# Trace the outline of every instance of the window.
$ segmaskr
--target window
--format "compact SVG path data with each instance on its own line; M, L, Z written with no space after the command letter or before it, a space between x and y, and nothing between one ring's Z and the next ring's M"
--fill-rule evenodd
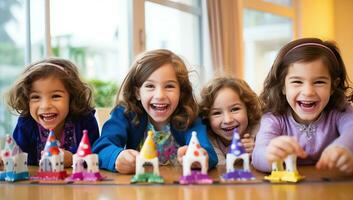
M24 24L25 22L24 5L23 1L17 0L19 1L0 1L0 11L1 15L0 26L0 93L1 97L3 97L5 92L9 89L9 87L16 79L18 75L23 69L24 61L25 34L25 28ZM15 116L11 115L6 106L6 102L4 102L4 98L1 98L0 99L0 137L4 137L4 135L12 133L13 127L14 122L16 118Z
M293 39L295 30L295 23L293 2L290 0L266 0L262 1L260 0L248 1L244 0L243 19L243 30L244 52L244 78L254 90L258 94L262 91L264 79L265 79L280 48Z
M202 85L202 78L207 70L204 65L205 61L203 55L204 37L202 29L204 19L202 16L202 2L198 0L176 0L172 1L164 0L149 0L145 2L145 30L146 50L149 50L161 48L165 48L171 50L183 58L192 73L189 75L195 89L195 93L198 94L199 90Z
M143 51L158 48L167 48L182 56L191 65L191 69L199 72L195 76L198 80L193 82L200 82L201 78L205 72L205 68L201 67L204 63L204 42L201 29L206 29L201 25L205 23L202 19L202 0L107 0L103 1L95 0L44 0L40 1L18 0L0 2L0 7L1 18L0 23L0 89L1 95L23 70L24 65L38 60L48 56L56 56L69 59L78 65L81 75L87 80L98 79L98 81L113 81L120 85L128 71L134 57ZM0 103L0 136L6 133L12 133L18 116L11 115L6 109L5 103L1 98ZM160 18L169 18L167 22Z
M121 83L128 70L130 62L129 57L129 45L128 24L128 0L105 0L107 1L93 0L89 1L83 0L51 0L50 11L51 9L51 43L53 54L62 57L72 60L80 67L80 73L87 79L111 80Z

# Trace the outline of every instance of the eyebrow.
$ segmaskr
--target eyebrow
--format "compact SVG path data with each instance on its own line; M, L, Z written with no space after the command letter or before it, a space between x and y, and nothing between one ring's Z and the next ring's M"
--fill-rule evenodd
M241 106L241 103L237 103L233 104L227 107L230 108L237 106ZM221 108L214 107L216 108L211 108L211 112L213 110L220 110Z
M325 79L329 80L330 78L326 76L320 76L318 77L313 78L316 79ZM303 77L297 76L292 76L287 79L303 79Z

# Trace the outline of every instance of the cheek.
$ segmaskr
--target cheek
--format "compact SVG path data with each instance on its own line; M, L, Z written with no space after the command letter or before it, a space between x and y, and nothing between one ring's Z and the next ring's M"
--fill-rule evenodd
M217 129L219 126L219 124L221 120L218 118L212 118L211 116L210 121L210 126L213 131Z

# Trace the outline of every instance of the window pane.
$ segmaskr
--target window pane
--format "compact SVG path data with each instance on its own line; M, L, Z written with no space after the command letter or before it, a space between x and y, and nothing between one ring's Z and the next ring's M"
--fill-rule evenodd
M31 43L31 58L32 62L38 61L44 57L45 49L45 9L44 0L40 0L42 1L30 1L30 15Z
M180 3L192 6L197 6L198 5L198 1L200 0L170 0L170 1L178 3Z
M145 6L146 46L146 50L150 50L159 48L163 48L171 50L185 59L192 68L194 70L201 74L200 69L201 62L200 43L201 42L200 35L200 21L198 16L172 8L150 2L146 2ZM199 78L198 76L193 78Z
M0 11L1 15L0 24L0 93L1 97L3 97L5 92L9 89L9 86L13 84L21 71L23 70L24 62L24 57L25 35L24 24L25 20L24 11L24 0L19 0L17 1L2 1L0 4ZM11 115L7 109L6 102L4 102L4 98L1 98L0 99L0 136L3 136L5 134L12 134L12 130L14 129L14 124L16 121L17 116Z
M272 3L284 6L291 7L292 5L292 0L263 0L263 1Z
M51 24L52 48L54 55L70 59L76 63L80 68L81 75L88 79L112 80L120 84L127 73L130 64L129 57L129 43L130 39L128 33L128 0L92 0L88 1L84 0L51 0Z
M257 93L261 92L263 86L263 82L280 48L292 39L292 33L293 31L292 22L289 18L249 9L244 9L244 39L245 45L245 78L249 84Z

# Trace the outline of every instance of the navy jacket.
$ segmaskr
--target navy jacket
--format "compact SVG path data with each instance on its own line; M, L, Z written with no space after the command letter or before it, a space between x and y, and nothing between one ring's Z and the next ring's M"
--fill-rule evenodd
M23 117L19 116L16 127L13 133L13 137L23 152L28 153L28 165L38 165L39 158L37 158L37 144L39 135L39 131L37 122L31 117ZM75 126L75 133L76 137L77 145L75 149L65 149L72 153L76 153L77 149L83 135L83 130L87 130L88 132L90 143L92 144L98 139L99 135L99 130L98 125L96 119L94 115L95 111L92 112L85 116L76 119L72 118L71 119Z

